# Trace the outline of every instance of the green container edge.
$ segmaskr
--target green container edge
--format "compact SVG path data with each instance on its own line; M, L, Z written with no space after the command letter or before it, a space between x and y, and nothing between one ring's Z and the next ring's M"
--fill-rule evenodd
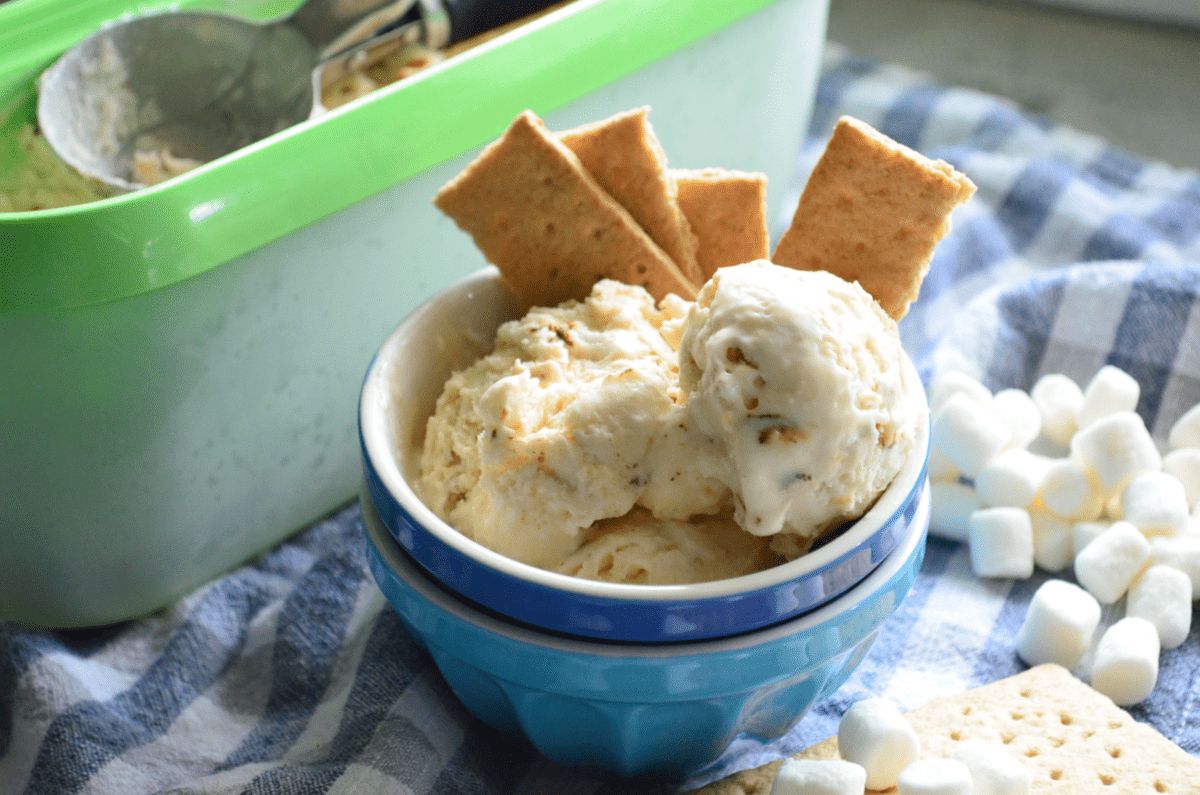
M379 192L497 137L525 107L545 114L772 4L775 0L579 0L544 17L317 119L298 125L159 186L77 207L0 215L0 315L40 314L133 297L196 276ZM21 0L0 11L0 49L9 51L0 78L31 80L63 50L98 25L96 13L110 13L121 5L107 0L81 4L66 34L60 16L36 14L61 6L61 0ZM12 82L0 91L12 95Z

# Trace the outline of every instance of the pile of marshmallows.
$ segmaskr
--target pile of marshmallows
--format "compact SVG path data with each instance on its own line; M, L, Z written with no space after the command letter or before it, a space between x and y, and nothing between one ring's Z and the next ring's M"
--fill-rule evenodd
M931 385L932 449L929 465L933 501L931 533L969 542L973 570L978 576L1028 578L1036 566L1053 573L1072 567L1078 584L1051 579L1036 591L1017 640L1017 654L1030 666L1053 661L1073 670L1088 650L1101 617L1101 604L1114 604L1127 594L1125 617L1105 631L1094 653L1090 684L1123 707L1144 700L1156 685L1160 649L1178 647L1189 634L1193 601L1200 598L1200 404L1179 418L1168 435L1169 453L1163 457L1135 408L1141 391L1136 380L1116 367L1104 366L1084 389L1062 374L1044 375L1029 392L1009 388L993 395L984 385L958 372L941 376Z
M837 735L840 760L810 760L788 759L776 774L770 795L863 795L865 789L883 790L896 786L900 795L1027 795L1031 787L1031 775L1023 765L997 745L978 739L968 739L959 744L948 758L920 760L920 741L913 728L891 702L882 698L869 698L854 703L841 719Z

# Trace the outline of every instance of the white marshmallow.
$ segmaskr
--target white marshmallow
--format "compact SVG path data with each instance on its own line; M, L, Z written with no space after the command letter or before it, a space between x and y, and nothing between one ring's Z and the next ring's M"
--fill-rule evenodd
M1034 565L1034 546L1032 525L1028 512L1019 508L1005 507L976 510L968 519L970 552L973 571L979 577L1002 577L1027 578L1032 574Z
M1072 539L1073 555L1076 556L1092 541L1111 526L1112 522L1104 521L1096 521L1092 522L1077 522L1072 527Z
M949 371L941 374L931 383L929 391L929 402L931 413L936 414L953 395L961 393L970 398L980 406L987 409L991 408L993 397L991 391L980 382L964 373L956 371Z
M789 758L777 772L772 785L771 795L864 795L866 774L863 766L842 760L814 760Z
M1088 592L1076 585L1062 580L1049 580L1039 587L1032 598L1023 624L1020 629L1016 643L1016 654L1030 666L1053 662L1070 669L1075 667L1089 647L1101 617L1101 608L1098 601Z
M866 787L872 789L886 789L895 785L900 772L920 757L920 744L916 733L907 720L889 700L882 698L868 698L854 703L841 719L838 729L838 748L843 759L860 764L866 771Z
M1049 462L1045 472L1039 493L1042 503L1050 510L1062 518L1073 521L1091 521L1102 515L1103 501L1092 477L1079 462L1071 458L1063 458Z
M1176 449L1189 447L1200 448L1200 404L1197 404L1182 415L1173 425L1168 436L1168 444L1171 449Z
M1028 507L1033 501L1039 489L1045 472L1050 463L1050 459L1033 454L1022 448L1011 448L1003 451L975 476L975 489L983 503L990 507Z
M937 758L916 761L903 770L897 780L898 795L972 795L972 785L971 770L961 761L948 758Z
M1152 563L1170 566L1183 572L1189 576L1192 584L1192 601L1200 600L1200 536L1193 535L1153 537L1150 541Z
M1132 411L1136 408L1140 392L1140 386L1135 379L1115 366L1105 365L1093 377L1083 393L1083 399L1077 411L1076 421L1078 429L1083 429L1100 419L1122 411Z
M1029 792L1032 784L1031 774L1020 762L997 745L980 739L968 739L959 744L952 753L950 758L963 762L970 770L973 784L972 795L1024 795Z
M989 410L982 407L964 393L956 393L950 396L934 416L931 431L931 444L948 458L965 477L972 478L1005 447L1012 435L1010 430Z
M1187 532L1190 518L1186 494L1182 483L1173 476L1162 472L1149 472L1135 478L1126 485L1121 494L1121 508L1124 520L1133 524L1146 535L1160 534L1175 535Z
M1182 644L1187 637L1190 629L1192 614L1192 580L1187 574L1173 567L1160 564L1153 565L1141 574L1130 587L1126 607L1126 616L1143 618L1154 624L1163 649L1173 649Z
M1152 692L1157 680L1160 645L1157 631L1152 623L1143 618L1126 617L1112 625L1103 635L1096 649L1091 678L1092 687L1113 700L1117 705L1128 706L1144 700Z
M931 495L931 504L930 533L943 538L958 541L967 541L969 536L968 521L971 513L984 507L975 489L969 485L956 482L934 482L930 483Z
M1072 524L1053 515L1039 510L1030 510L1029 514L1033 533L1034 553L1034 561L1037 567L1049 572L1058 572L1070 567L1075 557L1072 532Z
M1095 475L1101 494L1106 498L1119 491L1137 475L1161 470L1162 458L1139 414L1127 411L1108 416L1077 432L1070 442L1071 455Z
M937 450L931 449L927 466L927 474L931 482L946 481L957 481L960 476L959 471L949 459Z
M1118 521L1083 549L1075 559L1074 570L1077 582L1103 604L1111 604L1121 597L1149 559L1150 553L1150 543L1135 526L1127 522Z
M1039 410L1042 421L1042 434L1061 447L1066 448L1077 429L1076 422L1076 414L1083 401L1082 391L1074 381L1062 374L1048 374L1041 377L1030 391L1030 396Z
M1200 448L1187 447L1173 450L1163 458L1163 471L1175 477L1184 487L1189 509L1194 510L1200 502Z
M994 396L992 402L992 410L1001 422L1008 426L1012 434L1008 446L1015 448L1026 448L1040 434L1042 426L1041 413L1029 394L1020 389L1011 388L999 391Z

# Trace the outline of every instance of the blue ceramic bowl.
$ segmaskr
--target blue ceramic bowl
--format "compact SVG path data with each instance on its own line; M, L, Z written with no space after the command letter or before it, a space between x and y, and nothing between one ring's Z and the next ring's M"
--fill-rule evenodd
M769 626L813 610L854 586L887 557L912 524L924 483L929 441L927 416L920 424L915 454L871 510L831 541L801 558L752 575L713 582L673 586L650 586L591 581L539 569L502 556L455 531L422 503L411 485L417 481L424 427L449 376L490 350L497 326L519 314L519 304L501 283L497 269L488 267L446 289L415 310L384 342L367 371L360 401L359 426L367 491L386 528L416 562L447 587L470 600L520 622L575 636L633 642L676 642L721 637ZM907 383L922 405L926 402L919 378L906 357Z
M770 742L788 732L811 706L834 692L862 660L883 621L896 610L915 580L923 558L930 501L927 485L921 488L917 511L892 555L858 584L818 610L776 626L724 639L672 644L631 644L563 637L507 621L477 608L442 587L410 559L386 529L368 498L362 499L370 566L376 580L414 638L426 647L452 689L472 713L498 730L525 735L545 756L560 763L589 767L620 776L650 775L681 779L709 766L739 734Z

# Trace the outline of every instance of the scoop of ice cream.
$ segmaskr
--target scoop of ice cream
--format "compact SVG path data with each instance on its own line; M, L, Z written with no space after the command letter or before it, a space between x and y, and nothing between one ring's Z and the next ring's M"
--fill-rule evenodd
M587 531L582 546L567 557L557 570L562 573L589 579L623 583L666 585L713 581L746 575L778 564L783 559L771 552L768 539L748 535L736 523L728 512L714 516L699 516L690 521L659 519L644 508L635 508L624 516L600 521Z
M624 515L634 506L651 474L643 467L647 451L678 399L677 353L667 339L679 337L670 327L682 320L688 306L680 299L664 301L658 309L645 290L608 280L598 283L586 302L568 302L557 308L531 310L525 318L500 326L494 352L450 378L429 423L421 467L423 497L429 506L461 532L502 554L535 565L554 569L579 546L583 529L602 519Z
M803 541L864 512L895 477L913 448L917 410L904 386L903 354L895 324L864 289L825 272L796 271L760 261L718 271L703 289L687 317L680 352L680 381L693 430L720 442L728 466L721 477L736 497L736 521L754 535L795 534Z

